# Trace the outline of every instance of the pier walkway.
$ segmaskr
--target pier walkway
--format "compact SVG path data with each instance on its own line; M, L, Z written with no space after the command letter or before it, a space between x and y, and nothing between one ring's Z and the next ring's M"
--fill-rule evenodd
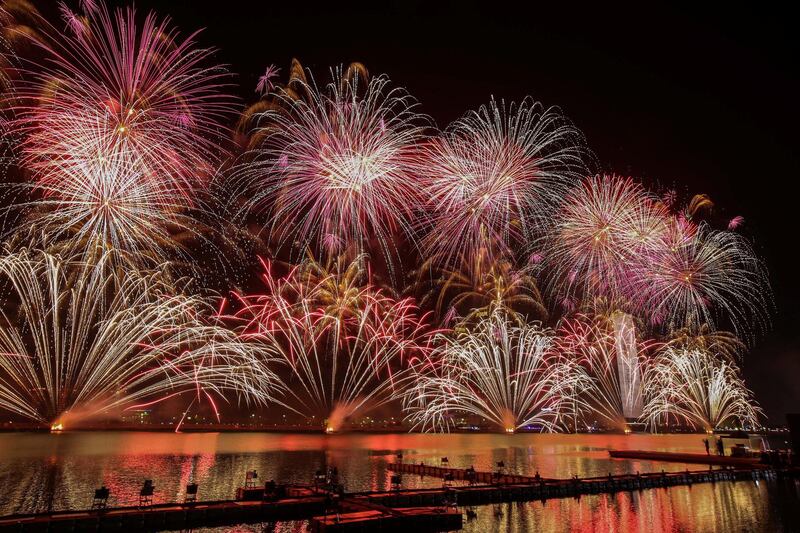
M347 493L308 486L279 486L285 496L273 499L265 488L251 487L241 493L249 499L165 504L58 512L0 517L0 532L121 531L125 532L171 530L290 520L311 520L312 530L323 533L347 533L353 531L370 531L380 526L382 531L416 530L420 532L461 529L462 513L455 506L472 506L506 502L540 500L702 483L800 477L798 467L777 469L751 465L723 469L617 475L589 478L549 479L407 463L392 463L387 468L396 473L443 478L445 486L438 488ZM457 486L450 479L463 482Z
M762 464L760 458L754 457L739 457L689 453L661 452L634 450L610 450L609 454L611 458L650 460L664 462L673 462L689 464L697 464L721 466L734 467L757 468L770 468L769 464Z
M578 496L588 494L609 493L712 482L736 481L778 478L800 478L800 469L795 467L776 470L768 468L739 467L714 470L688 470L681 472L656 472L637 474L611 475L598 477L561 479L541 479L533 482L505 483L506 476L499 476L500 482L487 485L473 485L449 487L457 505L476 505L499 502L522 501ZM387 506L406 505L412 501L424 505L436 504L440 501L432 494L426 496L425 491L406 493L402 491L394 495L373 495L372 498L379 498ZM444 477L443 468L409 463L395 463L388 466L391 471L427 476ZM481 472L480 477L497 475L491 472Z

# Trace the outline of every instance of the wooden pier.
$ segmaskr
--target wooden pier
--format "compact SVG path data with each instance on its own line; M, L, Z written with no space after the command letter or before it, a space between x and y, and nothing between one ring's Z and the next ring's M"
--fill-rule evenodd
M752 481L762 479L789 478L797 479L800 475L800 467L777 469L748 467L686 471L680 472L656 472L636 474L612 475L586 478L556 479L541 478L535 482L512 483L496 482L490 485L473 485L444 487L440 490L398 491L394 493L373 493L364 495L388 506L401 505L438 505L445 501L451 501L460 506L467 506L506 502L538 500L625 491L635 491L653 488L731 481ZM395 463L387 466L392 471L425 476L443 477L446 469L417 464ZM490 472L483 472L482 475L495 475Z
M306 496L297 498L288 498L270 502L226 500L183 504L156 504L145 507L127 507L8 516L0 518L0 531L33 532L101 531L145 531L176 530L230 525L234 524L286 520L300 520L324 514L326 510L326 496Z
M690 464L698 464L718 466L754 468L769 468L768 464L762 464L760 458L723 456L702 454L649 451L633 450L610 450L609 454L611 458L630 459L649 460L663 462L672 462Z
M454 468L421 464L405 463L395 463L388 465L388 469L400 473L409 473L424 476L443 478L451 476L453 481L472 481L473 483L494 484L513 484L538 483L542 478L497 472L476 471L472 469ZM554 480L544 480L547 481L556 481Z
M451 530L461 528L461 513L454 506L471 506L507 502L540 500L702 483L800 477L798 467L778 469L747 467L607 476L589 478L551 479L395 462L387 467L394 472L442 478L447 486L428 489L379 491L344 493L312 486L278 486L281 498L261 487L250 487L239 494L247 499L155 505L6 516L0 518L0 532L123 531L127 532L173 530L288 520L311 520L312 528L320 532L372 531L379 526L385 530L414 529L420 532ZM449 479L462 481L458 486Z

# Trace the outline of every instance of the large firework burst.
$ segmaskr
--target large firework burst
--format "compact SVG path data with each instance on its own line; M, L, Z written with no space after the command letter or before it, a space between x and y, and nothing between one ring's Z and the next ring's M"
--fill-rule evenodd
M158 184L143 177L143 164L130 153L115 150L95 161L76 164L70 171L69 178L45 183L24 183L15 187L30 200L12 205L10 210L22 210L24 224L20 224L11 234L14 239L33 243L66 256L81 254L88 259L99 250L103 252L112 250L132 264L159 264L169 257L178 244L170 238L169 229L184 228L192 232L195 223L183 213L185 206L178 191L170 195L165 189L169 183Z
M240 307L234 318L240 322L244 336L260 344L276 358L284 363L286 391L281 403L303 416L326 422L327 431L336 431L348 419L388 400L399 391L407 375L407 360L427 353L430 334L424 316L410 299L399 300L383 294L369 283L355 284L364 273L353 273L353 266L326 272L317 265L301 265L282 277L273 277L270 263L264 262L267 293L260 295L237 296Z
M157 403L177 394L194 395L195 399L207 399L216 410L216 399L233 393L249 401L265 402L280 384L253 347L243 342L233 333L212 320L213 309L208 301L200 297L175 294L173 287L164 283L158 274L143 274L133 271L115 275L98 275L95 266L66 261L44 252L24 250L0 257L0 280L5 298L0 317L0 407L15 414L46 424L72 424L98 415L113 416L137 403Z
M674 421L683 422L696 428L708 431L726 424L739 424L754 427L763 413L754 400L752 393L746 386L737 367L733 362L720 358L707 350L667 347L647 373L645 386L649 396L642 415L654 428Z
M574 364L553 350L553 333L536 323L520 325L518 320L499 312L482 320L469 330L460 330L454 335L442 335L438 340L439 345L430 358L419 360L414 366L415 375L405 395L404 404L410 423L424 431L449 430L454 424L454 417L464 414L480 417L502 431L510 433L527 426L535 426L547 431L556 431L575 405L572 393L585 383L585 377Z
M170 190L182 191L188 201L202 177L210 175L216 162L223 122L231 110L232 98L222 92L226 74L221 68L203 66L213 51L194 47L194 34L182 40L166 21L160 21L150 13L139 26L133 9L109 11L104 3L90 4L82 15L66 12L72 22L65 33L43 23L41 38L32 37L44 56L40 62L29 61L22 80L17 86L13 126L22 136L23 166L34 172L38 182L58 184L84 172L83 167L94 164L111 151L120 150L133 155L133 159L141 162L142 178L158 183L171 182Z
M545 260L551 292L561 296L577 296L589 301L598 296L622 303L629 296L628 281L631 263L639 259L653 242L660 238L665 230L668 213L661 203L649 196L641 186L630 178L602 175L586 179L569 193L556 219L550 240L549 252Z
M248 211L265 211L271 214L268 230L277 244L304 252L309 245L320 255L337 255L350 245L361 251L373 249L392 265L397 263L397 240L413 238L412 219L417 214L421 190L410 171L414 146L422 140L427 120L414 112L415 102L403 89L392 87L385 76L369 77L361 65L351 65L348 69L333 71L333 81L323 88L305 80L305 75L293 78L289 89L278 92L274 106L260 117L262 139L250 156L254 159L241 167L238 178L249 195Z
M585 173L583 136L557 108L546 108L529 98L507 107L492 100L489 104L469 113L455 123L439 137L425 144L420 156L418 174L425 177L425 194L431 214L423 249L428 257L435 257L446 263L459 261L462 256L471 256L487 246L506 254L514 245L524 244L540 234L543 219L558 203L567 185Z
M754 253L748 242L739 235L731 232L714 230L704 223L697 225L682 219L674 218L666 231L647 248L633 264L629 289L640 304L640 308L656 324L669 330L687 327L698 329L704 324L714 327L720 319L729 322L737 333L765 327L769 288L763 264Z

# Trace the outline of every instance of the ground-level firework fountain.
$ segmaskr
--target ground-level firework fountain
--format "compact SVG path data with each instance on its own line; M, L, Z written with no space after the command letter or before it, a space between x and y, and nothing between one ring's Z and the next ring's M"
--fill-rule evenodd
M228 392L253 402L264 402L278 385L256 348L240 341L235 334L210 319L213 310L203 298L177 294L158 274L142 274L132 270L114 277L100 264L69 261L43 252L23 250L0 258L0 284L15 306L1 311L0 340L0 407L58 431L98 416L115 416L139 403L155 403L182 393L201 397L215 405L214 397ZM103 255L99 263L110 259Z
M622 409L622 413L628 425L638 422L641 416L643 407L642 372L642 362L638 342L636 336L636 329L632 317L628 314L617 312L612 315L615 348L617 355L617 370L619 378Z
M427 352L430 338L425 317L411 299L396 299L385 295L367 280L362 270L363 256L341 268L329 270L310 260L282 277L273 274L272 264L265 261L263 279L267 290L266 294L238 295L233 305L240 306L230 320L238 324L242 337L259 346L279 363L275 370L283 376L286 388L278 401L292 411L308 419L325 420L325 432L337 432L348 419L386 402L402 389L408 378L408 361Z
M554 350L553 333L537 324L519 325L516 319L499 311L477 323L474 327L441 339L441 345L429 357L415 363L414 376L405 395L405 405L410 423L422 430L449 430L455 425L454 418L461 412L490 421L499 430L510 434L523 427L533 426L548 431L556 431L575 407L573 391L580 389L587 381L574 363Z

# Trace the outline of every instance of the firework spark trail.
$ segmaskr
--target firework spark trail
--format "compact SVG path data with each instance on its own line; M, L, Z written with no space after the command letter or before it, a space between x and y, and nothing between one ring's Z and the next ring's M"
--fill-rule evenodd
M175 294L172 286L163 283L159 275L129 271L124 274L96 276L96 266L70 262L40 251L24 250L0 257L0 272L6 293L16 300L16 311L0 310L0 408L42 423L70 423L132 407L137 402L156 403L180 393L222 397L232 394L257 403L265 403L282 386L255 348L243 342L231 331L206 318L214 315L210 303L201 297Z
M12 125L22 136L22 165L34 172L37 181L48 184L71 179L77 167L96 163L98 157L114 150L129 152L142 162L142 177L155 183L172 182L168 189L180 191L190 202L194 188L203 185L202 176L210 175L217 161L224 124L233 108L233 98L224 93L227 74L220 68L203 66L214 51L195 48L195 33L182 41L166 21L158 21L154 14L148 14L139 26L133 9L111 11L101 2L96 8L87 10L75 31L64 33L43 22L42 37L31 38L47 57L42 64L31 63L24 71L23 80L18 83Z
M580 393L584 400L585 408L604 419L618 429L626 429L628 421L638 419L642 414L644 395L642 379L648 363L648 355L655 343L638 341L630 316L616 311L609 316L592 317L584 315L563 319L559 325L556 343L559 351L582 367L591 381Z
M270 263L264 261L266 294L238 296L241 308L234 316L241 323L244 336L260 343L276 358L283 362L288 371L286 396L280 400L292 410L309 418L328 418L328 430L337 430L345 420L387 401L401 389L408 376L406 361L425 353L430 335L425 317L410 299L397 300L384 295L368 284L361 286L354 283L361 275L336 273L321 273L318 265L296 267L288 275L278 278L273 277Z
M500 312L481 320L472 330L460 330L454 335L440 335L437 348L430 358L421 360L414 367L415 375L404 397L404 407L413 426L424 431L448 431L454 424L453 417L464 413L484 418L500 429L510 433L525 426L537 425L548 431L556 431L575 405L573 391L581 389L586 383L585 375L569 360L558 355L553 349L553 333L536 323L522 325Z
M420 188L410 171L414 146L422 140L428 120L414 111L416 103L403 89L391 87L388 79L382 75L365 79L366 73L333 71L333 82L322 88L299 79L293 81L294 91L278 93L276 106L261 116L263 139L250 156L253 160L240 168L237 179L249 197L246 212L269 212L272 221L268 228L272 238L281 245L303 251L309 246L319 254L335 256L351 245L360 251L368 251L372 240L376 238L379 251L391 266L398 260L396 241L400 235L413 241L412 221L420 204Z
M707 351L695 349L675 348L668 345L646 375L646 387L649 397L645 405L643 416L654 429L671 421L682 421L697 429L712 430L725 424L733 423L754 427L763 413L754 400L752 393L746 386L736 365Z
M420 176L425 176L424 183L430 218L426 223L423 251L427 257L435 257L446 264L456 262L463 256L471 256L490 245L501 253L507 253L516 245L527 243L540 235L544 218L558 203L568 184L585 173L583 135L555 108L545 108L537 102L527 99L518 104L505 105L494 100L460 119L439 137L432 140L422 148L418 163Z
M630 264L642 256L655 240L659 239L666 228L668 211L632 179L606 175L599 175L585 180L570 192L556 218L550 241L550 252L545 260L549 289L552 294L577 296L589 301L593 298L602 297L625 304L625 299L631 296L628 290L628 283Z

